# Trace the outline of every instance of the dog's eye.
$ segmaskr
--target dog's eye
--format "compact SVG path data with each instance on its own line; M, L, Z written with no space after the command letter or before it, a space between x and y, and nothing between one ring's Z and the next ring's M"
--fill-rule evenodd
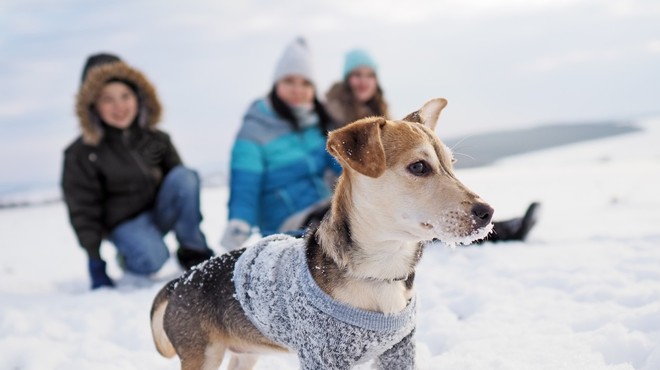
M418 161L413 163L408 166L408 171L412 174L416 176L424 176L430 173L431 172L431 168L427 162L425 161Z

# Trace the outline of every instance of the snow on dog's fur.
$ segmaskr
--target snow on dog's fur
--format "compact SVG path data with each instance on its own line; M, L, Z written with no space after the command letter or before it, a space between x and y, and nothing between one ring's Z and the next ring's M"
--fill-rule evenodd
M152 329L158 352L168 357L178 354L183 369L218 369L226 350L234 352L229 369L251 369L256 360L255 354L270 350L297 352L303 369L344 369L373 358L380 368L414 368L414 273L426 241L436 239L451 243L468 243L486 236L491 229L492 208L462 184L453 174L451 153L432 131L447 100L435 98L399 122L377 117L361 119L329 134L327 149L342 165L343 171L336 186L331 208L317 229L310 231L304 240L281 236L267 238L250 247L213 258L165 286L156 296L152 309Z

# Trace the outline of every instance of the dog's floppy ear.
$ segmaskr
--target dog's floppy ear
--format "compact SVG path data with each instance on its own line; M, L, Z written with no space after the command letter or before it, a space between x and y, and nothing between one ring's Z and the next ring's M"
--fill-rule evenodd
M358 172L370 177L378 177L385 171L386 165L385 153L381 138L381 130L387 121L382 117L370 117L352 123L340 129L330 132L327 144L327 151L343 163Z
M431 100L427 102L418 110L408 115L402 120L412 122L417 122L422 124L434 130L438 120L440 114L443 109L447 104L447 100L443 98L437 98Z

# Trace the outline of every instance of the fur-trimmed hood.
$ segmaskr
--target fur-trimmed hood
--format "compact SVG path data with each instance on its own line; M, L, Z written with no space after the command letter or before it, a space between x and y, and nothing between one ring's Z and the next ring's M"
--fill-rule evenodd
M345 82L338 82L333 84L326 94L326 108L331 117L336 125L335 128L339 128L349 123L359 119L371 116L381 115L371 105L357 103L347 87ZM383 112L385 117L389 119L389 114L387 104L379 94L374 103L378 105Z
M104 133L103 125L94 105L103 87L109 81L115 79L129 82L137 91L139 108L138 113L138 125L144 129L154 130L161 118L161 106L154 87L144 74L123 62L115 62L95 67L88 73L76 96L76 113L78 117L82 133L83 143L95 146L102 140Z

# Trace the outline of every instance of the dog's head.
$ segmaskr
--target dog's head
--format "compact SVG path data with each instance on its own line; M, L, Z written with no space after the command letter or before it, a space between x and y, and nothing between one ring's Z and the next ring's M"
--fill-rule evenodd
M344 172L337 186L352 202L354 222L362 223L365 229L384 234L383 238L406 241L439 239L446 243L466 244L486 236L492 228L491 219L494 210L478 196L462 184L453 173L453 154L439 139L433 131L441 111L447 104L446 99L435 99L426 103L421 109L410 114L400 121L392 121L379 117L371 117L359 120L329 134L327 149L342 165Z

